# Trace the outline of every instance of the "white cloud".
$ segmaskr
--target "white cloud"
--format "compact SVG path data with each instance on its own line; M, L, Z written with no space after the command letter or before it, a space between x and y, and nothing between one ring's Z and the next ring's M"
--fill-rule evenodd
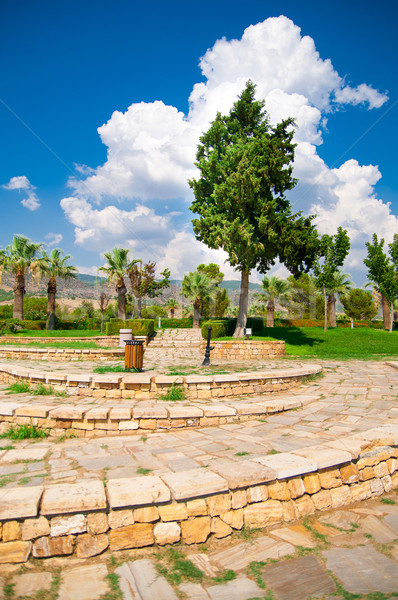
M225 256L196 242L187 224L192 216L186 211L185 227L179 210L174 210L177 199L192 200L192 194L186 181L197 174L193 164L199 136L219 111L226 114L250 77L257 85L257 97L265 100L271 122L275 123L289 116L297 122L295 173L300 182L291 195L295 210L317 211L320 230L334 233L338 225L345 226L353 237L353 257L358 255L357 249L368 239L377 223L374 219L384 219L383 228L389 235L396 226L397 218L391 214L389 206L374 196L373 187L380 176L377 166L360 166L356 161L349 160L338 169L329 168L316 152L327 124L327 115L347 104L364 106L369 109L378 108L388 100L387 96L364 83L352 88L334 68L330 59L321 59L312 38L301 35L300 29L288 18L281 16L247 27L240 40L217 40L199 61L205 81L194 86L189 98L190 109L187 116L162 102L132 104L125 113L115 111L107 123L97 129L102 141L107 147L107 161L96 169L77 166L84 179L72 178L69 183L73 195L60 201L67 219L74 224L76 243L86 249L101 252L116 244L128 246L140 255L152 251L160 264L171 267L173 277L192 269L207 256L206 260L222 262ZM129 201L131 209L122 210L114 204ZM100 210L93 206L102 203ZM149 203L156 208L144 207ZM240 275L233 271L235 279Z
M24 207L30 209L28 210L34 211L40 208L40 203L39 199L34 191L36 188L30 183L29 179L25 176L15 176L10 179L10 181L2 186L4 189L11 190L25 191L27 193L27 197L22 200L21 203Z
M47 239L46 245L49 247L53 246L57 246L62 240L63 239L63 235L59 233L49 232L45 237L46 241Z

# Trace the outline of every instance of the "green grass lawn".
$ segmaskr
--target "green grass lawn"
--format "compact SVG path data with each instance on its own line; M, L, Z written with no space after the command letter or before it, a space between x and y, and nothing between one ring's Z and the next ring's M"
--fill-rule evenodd
M25 329L15 334L7 335L7 337L15 337L16 339L19 337L52 337L56 338L63 337L70 338L77 337L91 337L103 335L100 330L34 330L29 330Z
M0 342L0 346L13 346L18 345L22 347L45 348L51 348L84 349L108 349L108 346L101 346L93 341L81 342L83 341L66 341L58 342L60 341L48 342L30 342L22 344L18 344L18 339L16 339L15 342Z
M345 328L328 329L325 333L322 328L296 328L276 327L274 328L265 328L258 337L257 334L254 339L262 339L267 340L276 339L285 341L286 351L287 356L293 356L330 359L373 359L398 356L398 331L391 332L362 328L353 329Z

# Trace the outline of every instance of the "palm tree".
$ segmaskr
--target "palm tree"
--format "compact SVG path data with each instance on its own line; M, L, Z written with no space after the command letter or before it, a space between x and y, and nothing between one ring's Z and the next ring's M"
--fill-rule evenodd
M333 275L333 281L332 286L329 287L327 291L328 296L327 301L329 317L329 327L336 327L337 324L336 319L336 310L335 306L336 302L336 298L335 294L342 295L346 294L351 288L350 276L346 274L339 271L335 271L337 272Z
M57 289L56 277L66 280L76 278L76 267L66 264L71 257L70 254L62 257L63 251L58 248L54 248L48 256L43 250L38 266L40 273L49 278L47 288L48 301L47 304L47 316L46 329L51 330L55 329L55 301Z
M130 266L128 259L129 250L124 248L114 247L111 252L105 252L104 256L108 263L108 266L103 266L98 269L100 272L105 273L109 281L116 281L116 290L118 297L118 318L124 320L126 317L126 297L127 289L125 285L124 278L125 275Z
M178 305L178 303L175 298L171 298L167 301L166 305L167 309L171 311L170 312L171 318L174 318L175 310L177 309Z
M261 293L254 294L254 297L264 302L267 302L267 308L266 327L274 327L274 323L275 303L278 302L282 305L290 300L290 285L288 281L280 279L276 276L265 277L262 280L261 286L264 291Z
M18 234L14 236L11 244L7 246L5 251L1 251L0 262L1 268L14 274L14 284L13 288L14 294L13 318L23 319L23 300L25 292L25 277L30 268L32 271L37 265L37 261L36 257L37 253L41 248L43 244L35 243L25 236Z
M185 275L182 284L182 295L193 302L193 328L199 328L200 325L199 320L200 315L199 311L202 301L209 300L213 298L217 285L213 280L203 273L196 272L190 272L189 275Z

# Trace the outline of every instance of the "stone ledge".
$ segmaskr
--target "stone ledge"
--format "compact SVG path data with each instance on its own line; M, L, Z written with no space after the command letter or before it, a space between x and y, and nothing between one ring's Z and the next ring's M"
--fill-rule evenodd
M318 446L324 464L326 452L330 451L329 468L321 468L300 455L312 455L314 448L301 449L300 454L295 452L263 457L261 461L272 465L273 469L252 460L240 461L234 469L234 460L213 460L209 469L195 469L190 471L109 481L105 486L100 480L93 480L72 484L56 484L45 487L41 502L43 487L5 488L0 493L0 521L3 525L0 546L0 563L19 563L27 561L31 552L39 558L74 553L78 558L86 555L93 556L104 551L110 542L112 550L143 547L156 543L163 544L183 541L188 544L204 542L212 532L218 537L224 537L243 527L267 527L274 524L291 522L319 511L346 506L390 491L398 485L398 445L384 446L385 438L398 435L398 426L385 426L362 432L363 441L360 452L356 459L347 460L347 452L339 453L328 442ZM109 498L109 505L106 501L105 488ZM358 440L354 442L356 452ZM82 555L82 544L86 551Z

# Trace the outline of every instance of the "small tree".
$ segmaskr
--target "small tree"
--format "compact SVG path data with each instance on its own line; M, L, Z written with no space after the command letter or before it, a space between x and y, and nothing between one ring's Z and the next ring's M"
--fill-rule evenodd
M311 218L292 213L290 204L283 194L295 186L296 182L292 175L294 154L293 133L293 119L287 119L272 127L264 110L264 103L255 99L255 85L250 80L227 116L218 113L207 132L201 136L195 162L201 177L188 181L196 197L190 209L200 217L192 220L195 236L213 249L222 248L228 255L230 264L241 272L241 288L238 319L234 336L241 337L246 324L248 303L249 277L251 270L255 269L266 274L277 258L296 275L310 267L317 251L318 239Z
M14 294L13 318L23 319L23 303L25 292L25 277L28 272L37 268L37 253L42 249L42 244L32 242L30 239L22 235L15 235L11 244L6 247L6 250L0 253L0 269L14 274L14 284L13 288Z
M332 279L329 287L327 291L328 295L327 304L328 302L329 326L332 327L337 327L336 312L336 295L341 296L345 294L349 291L351 287L351 283L350 276L337 270Z
M327 320L328 306L327 299L328 289L333 295L333 286L337 283L335 278L339 268L342 266L350 248L350 241L346 231L339 227L337 233L333 236L327 235L323 235L321 239L319 253L317 261L315 262L314 271L317 286L323 291L324 301L324 330L326 333L327 327ZM331 300L330 305L335 306Z
M99 308L101 316L101 333L103 332L104 314L107 308L110 301L110 296L105 293L107 292L101 291L99 295Z
M128 274L130 281L132 293L137 301L137 306L138 318L141 318L142 306L142 300L145 296L152 298L159 296L164 288L169 287L170 283L170 271L166 269L160 273L162 280L155 280L156 263L154 262L142 263L141 259L133 260L128 269Z
M357 288L356 288L351 290L340 298L346 314L348 317L358 321L363 320L370 320L374 318L378 310L373 300L372 292Z
M267 303L266 327L274 327L274 323L275 303L278 302L283 305L287 304L290 299L290 287L289 282L281 279L276 276L265 277L262 280L261 286L264 292L254 294L255 298Z
M315 279L307 273L303 273L300 277L296 278L291 275L287 278L290 285L290 309L293 314L300 319L306 318L307 319L320 319L324 313L324 309L322 299L317 289Z
M116 282L116 289L118 300L118 313L117 315L119 319L125 320L126 316L126 297L127 289L125 285L124 278L129 267L128 254L129 256L129 250L124 248L114 247L111 252L105 252L104 256L108 263L108 266L99 267L99 272L104 273L110 282Z
M170 317L174 319L175 311L178 307L178 303L175 298L169 298L166 304L167 309L170 311Z
M227 309L230 302L228 296L226 288L220 288L219 285L223 282L224 275L220 270L218 265L214 263L210 263L209 265L201 264L197 266L197 272L206 274L216 285L213 301L207 300L202 301L201 306L201 317L208 317L213 316L216 317L223 317L225 312Z
M398 234L395 234L393 243L389 245L389 256L385 254L383 249L384 245L384 239L378 240L377 234L374 234L371 242L366 243L368 255L364 260L364 264L368 267L368 276L374 283L376 290L381 294L383 314L383 322L384 328L392 332L393 322L393 305L395 300L398 296Z
M62 257L63 251L58 248L53 248L48 256L45 251L42 251L42 255L39 264L39 268L41 275L48 277L47 292L48 299L47 304L47 312L46 329L51 330L55 329L55 312L56 304L57 278L68 280L76 278L77 269L73 266L66 264L72 256L68 255Z
M203 273L196 272L190 272L189 275L185 275L182 284L182 295L193 303L193 328L199 328L200 324L199 320L200 316L200 310L201 302L205 300L212 299L214 296L216 285L213 280Z

